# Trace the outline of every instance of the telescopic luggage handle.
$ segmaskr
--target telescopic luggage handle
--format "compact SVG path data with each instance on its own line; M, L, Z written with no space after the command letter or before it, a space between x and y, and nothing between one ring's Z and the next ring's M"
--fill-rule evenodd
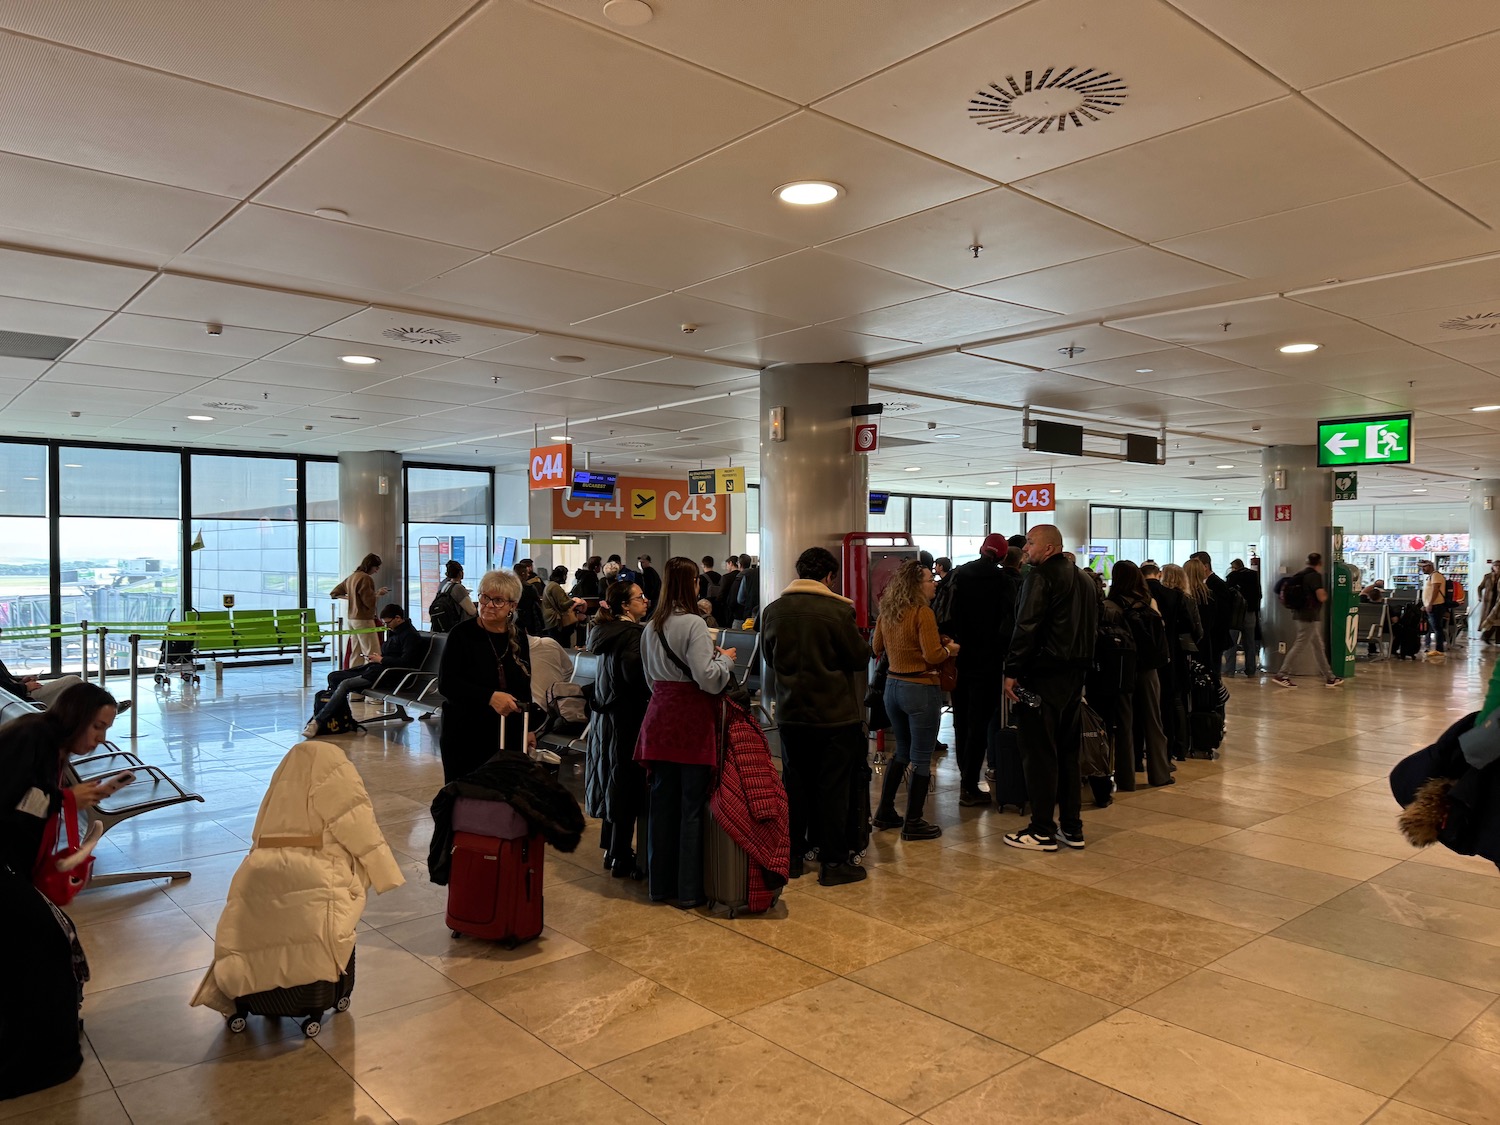
M521 707L523 719L522 753L528 753L529 735L529 707ZM501 716L499 727L499 750L503 752L506 748L506 716Z

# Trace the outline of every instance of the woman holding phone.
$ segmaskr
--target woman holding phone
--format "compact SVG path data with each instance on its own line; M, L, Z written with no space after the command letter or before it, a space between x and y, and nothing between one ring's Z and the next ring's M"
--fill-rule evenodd
M97 685L78 683L66 690L47 711L24 716L0 728L0 919L0 958L19 969L7 986L5 1019L0 1020L0 1101L66 1082L82 1067L79 1016L83 984L88 978L88 968L71 919L37 890L33 881L48 822L63 807L63 768L68 757L88 755L102 743L119 710L115 698ZM72 788L78 807L90 807L129 781L125 774L101 781L76 783Z

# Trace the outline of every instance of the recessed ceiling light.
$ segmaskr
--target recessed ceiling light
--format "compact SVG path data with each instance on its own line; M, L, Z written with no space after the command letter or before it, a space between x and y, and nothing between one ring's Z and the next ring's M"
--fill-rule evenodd
M606 19L617 25L630 27L643 25L654 19L654 11L645 0L607 0L603 7L602 12Z
M996 481L986 481L984 483L986 487L995 487L999 486L1000 482Z
M1123 493L1123 489L1112 489L1108 491L1112 494L1119 494Z
M187 418L189 420L203 422L212 421L215 419L211 416L205 415L188 415Z
M360 366L371 365L381 362L378 358L364 355L344 355L339 357L341 361L347 364Z
M40 479L36 476L26 476L22 478L25 481L37 481Z
M82 468L83 466L78 463L65 463L62 467L69 468ZM34 478L26 478L29 479L36 479Z
M1214 497L1210 499L1215 502L1221 502L1226 499L1223 497Z
M585 362L585 357L576 355L561 354L550 356L552 362L569 364L573 364Z
M840 185L825 181L799 181L780 186L775 191L775 196L783 202L801 206L819 205L829 202L843 194L844 190Z
M1215 467L1218 469L1233 469L1235 466L1231 464L1217 464Z
M1145 374L1146 373L1153 373L1154 369L1145 368L1147 369L1135 369L1135 373Z
M339 208L325 207L315 209L314 216L335 220L346 220L349 216L348 212Z
M922 466L909 466L905 467L904 471L909 472L918 472L922 471Z
M549 436L549 440L560 442L570 442L574 439L566 435L554 434Z
M1478 406L1470 409L1473 412L1487 412L1500 411L1500 404L1488 405Z
M1281 353L1288 354L1300 354L1309 353L1318 350L1322 346L1315 343L1300 342L1284 345L1278 348Z
M1429 490L1426 488L1412 488L1413 493L1427 493Z
M944 433L939 433L932 435L937 439L942 439L947 440L960 438L962 435L958 433L946 432Z

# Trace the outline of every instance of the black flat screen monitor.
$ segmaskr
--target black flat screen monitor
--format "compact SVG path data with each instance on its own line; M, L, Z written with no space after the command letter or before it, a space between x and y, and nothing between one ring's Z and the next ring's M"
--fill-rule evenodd
M1038 452L1051 453L1075 456L1081 456L1083 451L1083 432L1080 426L1041 420L1037 420L1035 445Z
M593 472L586 470L575 470L570 493L571 499L590 500L612 500L615 494L618 474Z
M869 515L882 515L886 513L890 496L889 492L869 492Z

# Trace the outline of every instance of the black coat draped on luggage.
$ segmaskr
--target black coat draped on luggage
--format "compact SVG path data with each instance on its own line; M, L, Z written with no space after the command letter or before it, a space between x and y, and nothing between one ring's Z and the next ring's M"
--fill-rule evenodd
M428 859L430 881L437 885L447 885L454 835L452 820L455 803L461 796L509 803L534 831L542 834L549 845L563 852L573 852L580 842L585 824L583 814L575 798L540 766L522 754L502 753L466 776L445 786L435 797L430 810L434 820L434 831Z

